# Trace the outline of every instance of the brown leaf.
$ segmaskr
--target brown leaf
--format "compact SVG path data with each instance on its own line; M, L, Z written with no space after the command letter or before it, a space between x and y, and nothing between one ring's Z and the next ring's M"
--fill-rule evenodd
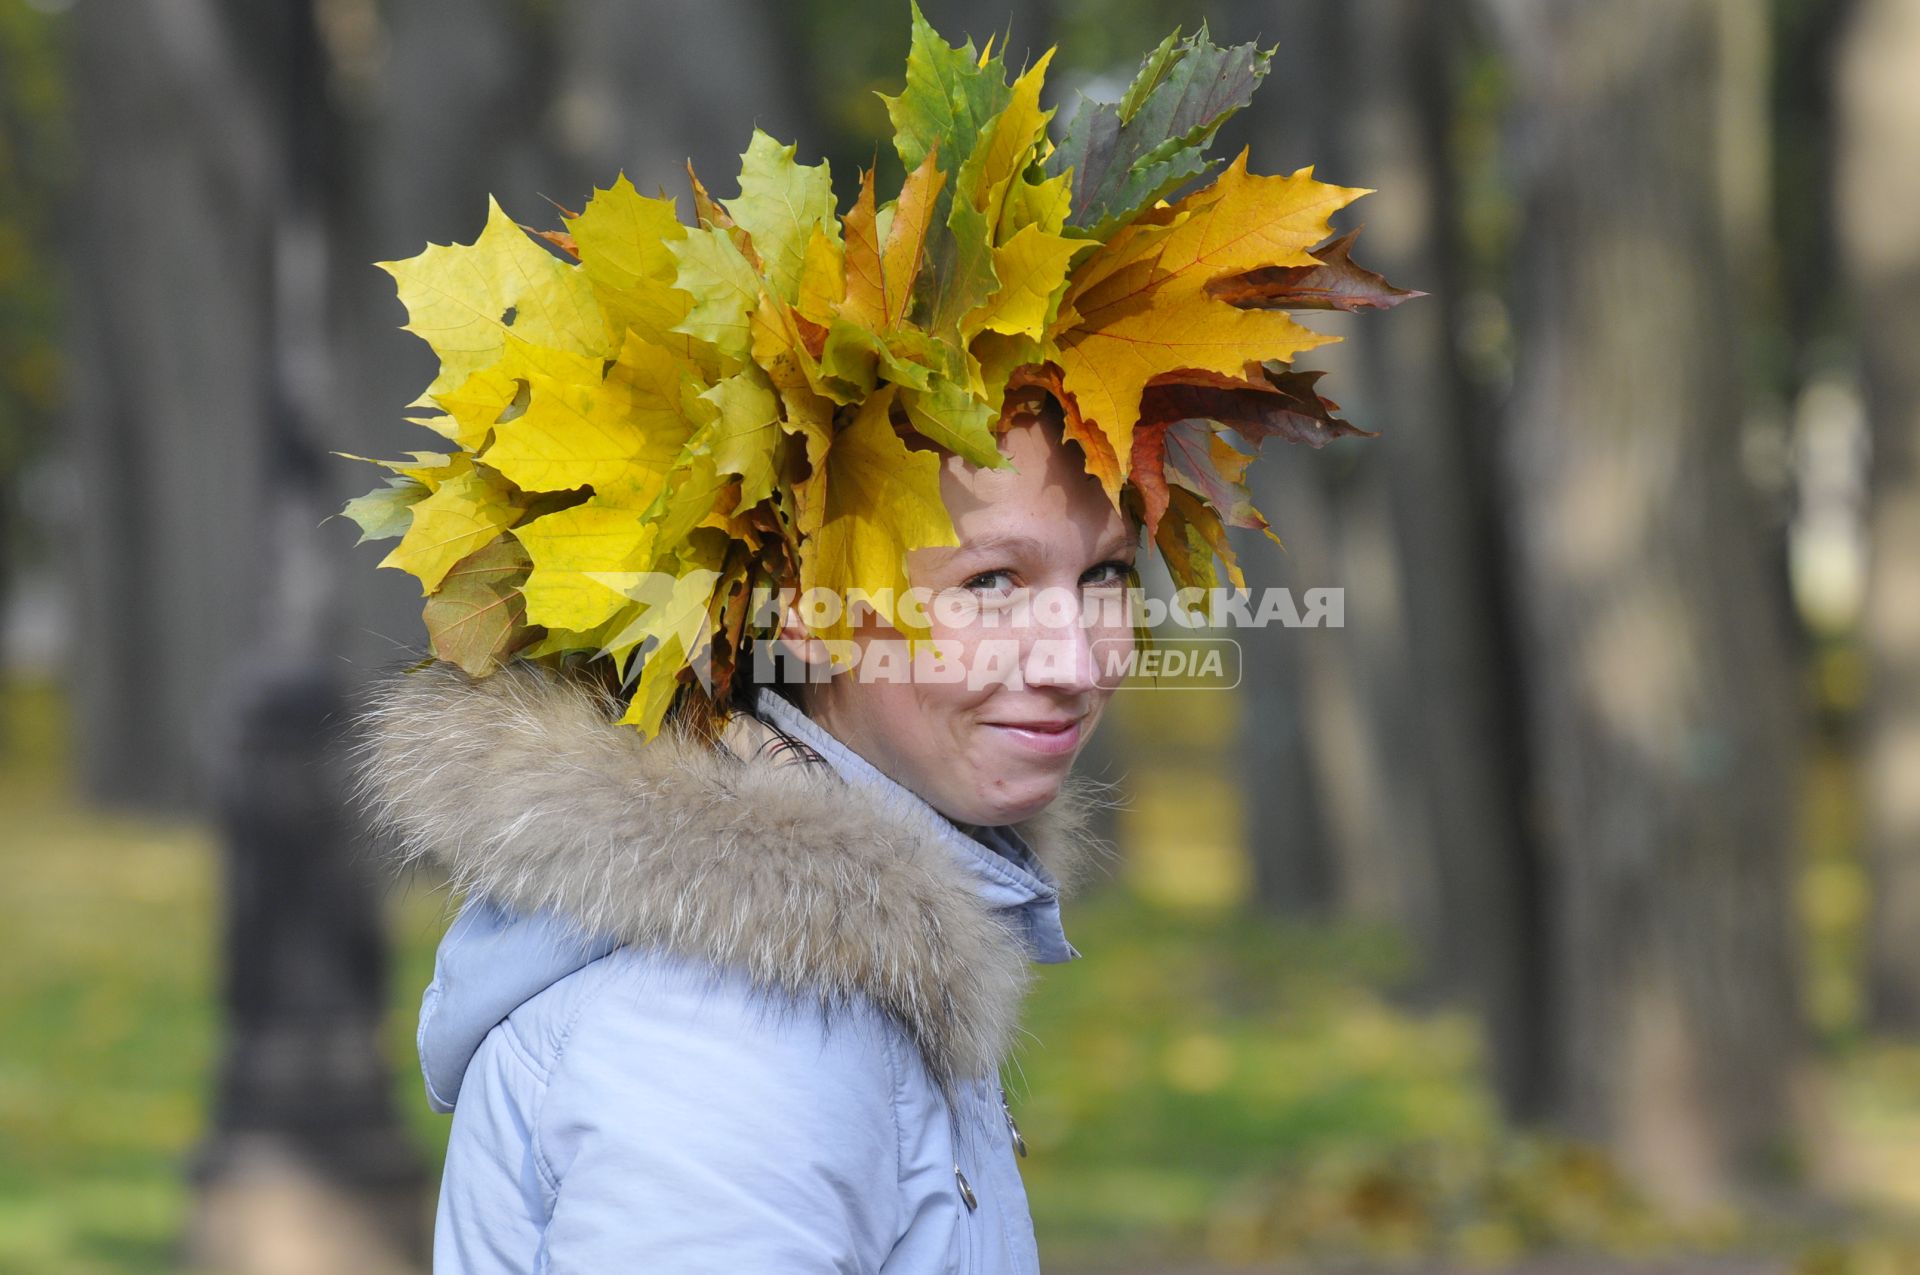
M687 168L696 214L699 224L717 227L732 228L735 224L732 217L717 201L713 200L697 175L689 158Z
M706 675L709 686L722 694L733 682L738 655L745 648L747 613L756 554L754 546L737 539L729 548L709 609L709 625L714 638L706 655Z
M763 263L747 231L740 227L722 204L712 198L688 159L687 167L698 224L724 230L730 240L756 271L763 271Z
M1165 447L1167 431L1174 422L1162 421L1154 424L1141 424L1134 432L1129 479L1141 496L1147 533L1150 539L1157 539L1160 526L1169 504L1170 497L1165 475Z
M1317 448L1344 436L1378 437L1378 431L1365 431L1336 416L1338 405L1313 390L1325 370L1293 371L1278 363L1259 364L1259 380L1245 379L1188 369L1157 379L1142 394L1141 428L1187 419L1207 419L1232 428L1257 448L1268 436Z
M1428 295L1424 292L1393 287L1380 275L1355 264L1348 255L1358 232L1357 228L1309 251L1321 264L1313 266L1268 266L1208 281L1207 291L1217 298L1244 309L1304 309L1354 312L1366 309L1389 309L1408 299Z
M1263 364L1257 381L1188 369L1155 380L1143 391L1141 421L1135 431L1129 479L1141 495L1148 534L1155 537L1169 504L1168 477L1213 502L1229 524L1271 532L1239 483L1248 457L1232 448L1218 449L1211 435L1221 426L1231 428L1256 450L1269 436L1318 448L1345 434L1375 437L1378 431L1364 431L1334 415L1338 405L1318 395L1312 387L1325 371L1290 371L1282 364Z
M1169 428L1166 450L1166 478L1205 499L1227 525L1261 531L1277 544L1281 543L1263 515L1254 507L1243 477L1254 456L1229 443L1227 434L1208 421L1188 420Z
M574 236L566 231L542 230L534 230L530 227L521 227L554 245L577 261L580 255Z
M440 588L426 602L423 618L430 637L430 648L435 658L456 664L474 677L483 677L501 667L517 650L540 637L545 630L525 625L525 600L520 592L532 565L525 548L512 536L501 536L462 558L448 571Z
M796 309L788 307L795 327L807 352L815 361L821 357L829 331L827 327L813 321Z

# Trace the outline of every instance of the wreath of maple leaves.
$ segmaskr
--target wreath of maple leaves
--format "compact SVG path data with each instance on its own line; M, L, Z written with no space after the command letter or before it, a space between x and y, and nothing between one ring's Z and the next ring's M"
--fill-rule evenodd
M682 224L672 199L643 197L623 176L553 230L521 228L495 202L479 239L388 264L414 331L436 351L441 370L414 406L447 447L385 462L386 484L345 506L366 539L398 538L383 562L421 580L432 655L483 677L511 659L606 658L629 699L624 721L652 735L685 691L710 708L724 703L737 659L753 636L752 595L794 583L878 597L883 619L921 635L886 599L907 589L906 554L956 541L937 484L942 453L1002 466L996 437L1016 408L1047 395L1108 496L1139 519L1179 585L1244 584L1224 529L1254 528L1279 541L1248 495L1244 472L1268 438L1316 447L1357 430L1316 387L1322 373L1291 368L1296 354L1339 339L1299 324L1298 311L1387 309L1412 296L1350 260L1355 232L1331 237L1328 218L1367 190L1247 172L1244 149L1223 171L1205 154L1220 125L1252 97L1272 52L1174 33L1149 54L1120 102L1081 101L1055 144L1038 101L1051 50L1010 82L1001 56L945 43L914 5L905 88L885 99L906 176L898 196L879 206L870 169L851 208L838 211L827 165L798 164L794 148L755 130L733 199L713 199L689 166L695 224ZM843 616L820 636L845 636Z

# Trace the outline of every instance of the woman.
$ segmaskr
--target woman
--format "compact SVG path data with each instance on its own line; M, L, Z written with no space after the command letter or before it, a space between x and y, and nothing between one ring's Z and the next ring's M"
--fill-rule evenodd
M1112 691L1093 649L1132 641L1112 601L1128 585L1137 536L1062 439L1059 418L1028 414L1001 436L1012 470L984 470L950 457L941 483L961 544L914 554L913 580L936 594L935 616L970 608L974 622L933 629L971 671L977 641L1014 641L1020 669L1004 680L836 680L803 686L800 707L765 687L723 733L723 750L670 734L642 743L596 689L520 666L478 681L446 664L396 681L371 710L366 770L383 813L415 849L438 856L472 900L443 943L421 1016L419 1046L431 1103L454 1114L434 1247L438 1272L1037 1271L1034 1236L1015 1158L1025 1150L996 1078L1011 1045L1030 962L1078 957L1062 932L1058 899L1089 859L1080 799L1061 795ZM1095 604L1053 626L996 609L1016 589L1064 591ZM899 636L868 625L862 644Z
M905 178L897 197L877 207L872 171L842 214L826 171L756 131L731 201L692 181L696 226L619 180L537 243L495 205L480 239L389 264L411 322L441 358L422 419L449 447L384 464L395 476L345 510L422 584L435 663L376 686L358 759L361 793L410 858L434 858L469 901L442 944L418 1034L430 1102L454 1115L434 1249L441 1275L522 1272L1035 1272L1039 1261L1016 1159L1026 1151L1000 1084L1033 963L1072 960L1058 905L1090 857L1069 767L1098 723L1132 643L1128 591L1139 541L1151 542L1180 586L1240 582L1224 529L1267 527L1248 501L1243 472L1266 436L1318 445L1352 430L1288 359L1323 342L1287 310L1383 308L1406 296L1352 263L1326 218L1363 191L1247 172L1246 156L1172 204L1163 199L1208 170L1204 148L1265 72L1268 54L1176 34L1151 53L1121 103L1083 103L1056 146L1038 101L1048 54L1009 84L1001 56L944 44L915 9L906 89L887 100ZM763 620L749 598L797 585L876 600L856 621L792 607ZM781 689L753 677L755 644L771 641L821 676Z

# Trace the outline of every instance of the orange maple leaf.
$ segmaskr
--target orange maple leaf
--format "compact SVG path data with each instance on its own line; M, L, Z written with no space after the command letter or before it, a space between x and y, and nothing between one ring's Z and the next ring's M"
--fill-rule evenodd
M1099 475L1113 497L1130 468L1133 430L1140 416L1141 394L1154 377L1185 370L1240 376L1262 361L1290 361L1297 353L1341 339L1305 328L1280 310L1244 310L1208 292L1209 281L1268 267L1312 267L1320 264L1307 251L1327 238L1329 216L1369 190L1333 186L1313 180L1310 167L1285 177L1247 174L1245 148L1216 182L1172 205L1141 217L1088 257L1075 274L1061 308L1061 325L1055 335L1064 384L1084 421L1104 434L1116 461L1111 471Z
M845 270L846 298L840 314L883 334L904 322L924 255L925 244L937 200L946 182L946 174L937 168L936 151L930 150L920 166L907 177L895 207L884 245L878 238L873 169L863 173L861 190L853 208L842 217L846 247Z

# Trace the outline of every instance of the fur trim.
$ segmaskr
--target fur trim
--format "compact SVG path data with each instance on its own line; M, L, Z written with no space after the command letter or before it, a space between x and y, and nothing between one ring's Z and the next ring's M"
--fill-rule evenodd
M824 1006L866 996L904 1025L940 1087L995 1072L1008 1051L1032 974L1023 941L987 907L933 830L906 826L851 793L831 770L737 756L670 731L649 742L614 719L622 707L603 690L521 661L480 680L440 661L416 671L382 678L359 703L353 752L354 800L395 837L401 862L429 859L445 867L456 890L483 892L520 911L552 909L599 933L740 968L761 988L816 997ZM1065 894L1100 847L1087 830L1094 786L1081 779L1020 831Z

